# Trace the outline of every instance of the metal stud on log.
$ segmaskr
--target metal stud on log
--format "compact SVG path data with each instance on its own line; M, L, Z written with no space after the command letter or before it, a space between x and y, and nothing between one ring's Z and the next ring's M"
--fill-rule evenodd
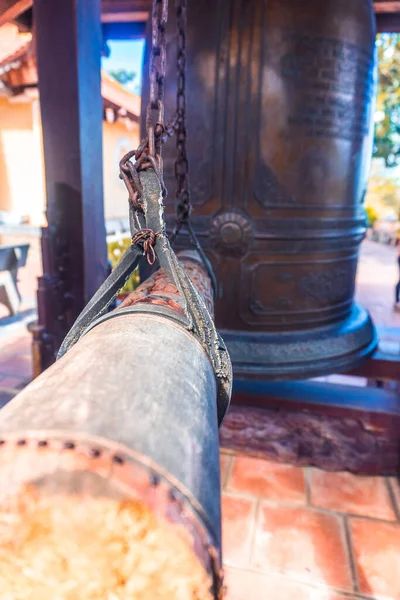
M73 529L78 521L74 506L84 520L77 529L95 537L108 557L107 535L103 530L113 514L112 528L117 537L122 517L134 525L131 537L112 559L122 575L110 582L97 566L102 564L96 550L85 572L92 575L93 598L113 597L140 598L175 598L180 600L218 598L221 592L220 567L220 500L217 387L213 366L199 340L178 322L185 309L177 288L164 271L160 270L125 300L124 305L90 330L59 360L0 411L0 516L14 516L14 524L5 529L0 540L0 557L4 549L10 558L10 568L7 576L0 575L0 587L13 595L25 585L41 593L41 598L50 597L62 558L65 581L70 576L70 589L79 588L74 598L84 598L87 587L76 559L90 546L88 539L79 540L80 549L72 556L62 550L67 541L37 532L38 524L33 520L36 534L26 533L29 521L54 508L53 527L71 544L76 541ZM180 254L180 261L212 311L211 283L200 258L192 250ZM16 554L23 562L31 548L39 551L40 544L50 544L48 557L42 549L42 579L29 575L19 568L14 581L12 561ZM141 530L140 549L129 571L126 561L135 549L135 532L140 524L146 531ZM147 567L140 562L148 550L152 557ZM176 539L168 527L175 523ZM65 526L62 510L71 523ZM52 571L48 580L45 562ZM109 573L110 565L104 565L105 573Z

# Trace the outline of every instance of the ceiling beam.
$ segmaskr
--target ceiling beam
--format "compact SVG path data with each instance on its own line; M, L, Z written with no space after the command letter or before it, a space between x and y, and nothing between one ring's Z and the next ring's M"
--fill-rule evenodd
M102 0L102 21L106 23L127 22L145 22L151 5L151 0ZM382 31L391 29L391 22L393 22L393 32L399 28L397 15L400 15L400 0L374 0L374 9L378 17L378 26L378 30ZM0 0L0 27L6 23L14 21L23 13L32 7L33 0Z
M374 9L376 14L389 13L393 14L400 13L400 1L375 0L374 5Z
M102 13L101 18L102 23L138 23L146 22L148 18L149 14L147 11L137 12L131 11L133 12L108 13Z
M103 38L105 42L112 40L132 40L141 39L145 37L146 30L145 21L141 22L116 22L102 23Z
M377 33L400 33L400 13L378 13L376 16L376 29Z
M30 8L33 4L33 0L0 0L0 26L1 26L16 19L18 16Z
M126 21L128 15L134 15L138 13L142 13L148 14L151 8L151 0L102 0L101 7L102 5L102 19L106 18L109 22L113 18L114 23L122 20ZM136 16L133 20L137 20Z
M148 15L151 4L151 0L102 0L102 18L103 22L143 22L147 20ZM33 6L33 0L0 0L0 26L13 21L20 15Z

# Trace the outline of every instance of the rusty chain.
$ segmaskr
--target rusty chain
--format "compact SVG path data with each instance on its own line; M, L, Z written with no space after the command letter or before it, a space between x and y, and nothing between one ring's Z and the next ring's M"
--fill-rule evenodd
M177 155L175 165L175 176L177 184L176 199L176 223L170 239L172 245L183 225L187 230L190 242L198 253L211 280L214 294L217 286L216 279L212 267L203 250L190 221L191 207L191 201L189 181L189 168L186 144L187 139L186 116L186 57L187 53L186 40L187 0L176 0L177 38L177 54L176 58L177 76L176 123L175 127Z
M164 94L166 70L166 27L168 15L168 0L153 0L151 20L151 45L149 65L150 96L146 111L146 138L142 141L137 149L129 152L123 156L120 162L120 177L124 182L127 188L132 209L141 210L140 198L142 193L142 189L138 173L141 170L152 167L159 177L164 195L166 191L163 180L162 143L173 134L175 121L165 126L164 121ZM130 160L135 158L135 164Z
M162 147L161 134L164 124L164 95L166 68L166 28L168 16L168 0L154 0L152 7L152 34L149 67L150 95L146 113L146 130L148 137L148 151L150 156L157 158L160 170L162 173L161 145ZM156 111L156 122L154 122L154 111ZM155 134L158 127L159 135Z
M176 140L177 156L175 164L175 176L177 184L176 201L176 225L173 234L173 238L175 238L183 224L188 221L191 210L189 185L188 174L188 162L186 146L187 135L186 122L186 8L186 0L176 0L177 36L177 93L176 116Z
M120 162L120 176L123 180L128 190L130 202L135 209L140 209L140 200L141 189L138 171L152 166L159 176L164 193L166 193L163 178L162 145L170 137L176 134L177 138L177 157L175 165L175 175L177 182L177 229L179 230L182 222L186 221L190 213L190 203L188 179L188 164L186 146L186 0L176 0L177 34L177 103L175 116L169 122L165 123L164 97L166 70L166 29L168 14L168 0L153 0L151 19L151 47L149 61L149 100L146 110L146 137L136 150L130 152L123 156ZM133 157L136 163L130 162Z
M120 176L127 188L132 210L142 210L140 201L142 190L139 175L140 170L152 167L159 178L164 198L167 194L163 179L162 144L175 133L177 154L175 164L175 176L177 184L176 197L176 223L170 239L172 245L183 225L187 229L192 246L197 250L211 278L214 292L216 288L215 277L211 266L203 251L190 222L191 204L188 173L189 169L186 145L187 136L186 119L186 24L187 0L175 0L177 27L177 54L176 58L177 80L177 89L176 112L172 120L165 124L164 98L166 69L166 29L168 14L168 0L153 0L151 20L152 42L149 61L150 95L146 113L146 136L137 149L126 154L120 161ZM151 265L154 258L155 235L149 236L148 229L145 236L134 236L133 243L147 239L143 247ZM136 158L133 164L131 158Z
M156 260L156 256L154 247L157 237L161 234L157 233L154 233L152 229L145 228L139 230L132 238L132 243L140 246L146 256L149 265L153 266Z

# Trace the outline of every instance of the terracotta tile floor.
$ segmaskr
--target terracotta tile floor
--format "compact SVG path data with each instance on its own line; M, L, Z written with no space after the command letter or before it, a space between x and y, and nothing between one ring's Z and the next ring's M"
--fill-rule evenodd
M227 594L225 600L400 600L400 486L395 478L358 477L347 473L329 473L310 468L297 468L221 450L221 474L223 513L223 545ZM25 325L11 327L6 336L0 336L0 406L14 396L31 379L30 338Z
M358 477L347 473L329 473L310 468L303 469L273 463L221 450L221 474L223 501L223 545L227 592L226 600L336 600L353 599L400 600L400 486L395 478Z
M222 449L221 454L221 474L223 513L223 546L227 594L225 600L400 600L400 486L395 478L358 477L347 473L329 473L310 468L297 468L239 454ZM0 406L11 398L30 380L30 337L24 325L11 330L7 336L0 338Z

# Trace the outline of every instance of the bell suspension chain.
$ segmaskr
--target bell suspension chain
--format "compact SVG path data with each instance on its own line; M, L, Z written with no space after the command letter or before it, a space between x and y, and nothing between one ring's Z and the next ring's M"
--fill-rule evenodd
M123 156L120 162L120 177L124 182L128 191L131 210L141 210L140 201L142 189L138 173L142 170L152 167L160 179L164 195L166 192L163 180L162 143L173 134L173 124L165 126L164 119L164 91L166 71L166 28L168 13L168 0L153 0L151 20L151 47L149 61L149 100L146 110L146 137L141 142L138 148L129 152ZM133 165L131 158L135 160Z
M191 243L198 253L210 277L214 294L216 293L216 279L211 264L207 258L191 225L190 216L192 210L189 180L189 167L186 144L187 140L186 113L186 90L187 48L186 44L187 6L187 0L176 0L177 42L176 66L177 72L177 84L175 126L176 144L177 153L175 165L175 177L177 185L176 196L176 223L170 239L172 245L183 225L187 229Z
M176 112L176 129L175 127L177 153L175 165L175 176L177 185L176 196L176 224L173 237L177 235L183 224L188 221L191 209L188 172L189 167L188 162L186 144L187 137L186 118L186 0L176 0L177 36L177 57L176 55L177 79Z
M135 151L131 151L123 157L120 163L120 175L128 190L131 213L142 210L140 199L143 192L139 176L139 171L152 167L160 180L164 198L167 193L163 179L162 144L175 133L177 154L175 164L175 176L177 184L176 201L176 224L170 239L172 245L183 225L187 229L190 242L200 256L211 279L214 292L216 291L216 279L211 265L204 253L190 222L191 203L188 172L189 168L186 145L187 136L186 119L186 22L187 0L176 0L177 42L176 71L177 76L176 114L169 123L165 124L164 94L166 71L166 29L168 14L168 0L153 0L151 20L152 42L149 60L149 73L150 89L149 100L146 111L146 137ZM155 264L154 245L159 232L155 233L139 224L137 219L132 231L132 243L139 245L145 254L149 263ZM131 219L132 224L135 220L134 214ZM135 164L132 163L131 158L135 158Z

